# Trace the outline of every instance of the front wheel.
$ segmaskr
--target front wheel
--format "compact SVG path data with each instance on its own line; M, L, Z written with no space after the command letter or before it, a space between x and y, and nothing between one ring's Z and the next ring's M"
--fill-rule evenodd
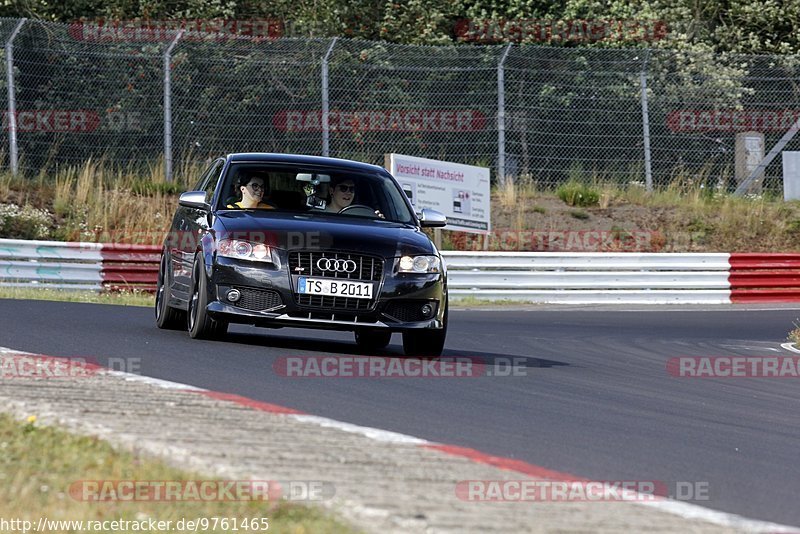
M403 332L403 345L405 356L440 357L444 348L447 331L448 315L448 305L445 303L445 310L443 318L443 328L435 330L428 329L410 330Z
M224 321L212 319L207 312L208 300L208 284L203 262L199 254L195 260L192 273L191 297L189 304L187 327L191 338L199 339L211 339L223 337L227 331L228 323Z
M184 311L173 308L168 305L171 282L171 278L169 270L169 261L167 256L168 252L165 251L162 255L158 276L156 289L155 314L157 327L161 329L169 329L176 330L182 328L186 320Z

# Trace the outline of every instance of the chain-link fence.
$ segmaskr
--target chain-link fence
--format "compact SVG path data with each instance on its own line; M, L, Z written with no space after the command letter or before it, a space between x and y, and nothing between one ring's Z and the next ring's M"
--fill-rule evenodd
M166 169L228 152L256 151L322 154L383 164L383 154L392 152L491 167L495 176L529 177L545 188L572 178L624 184L638 182L662 186L682 180L727 187L734 185L737 132L762 131L768 152L800 117L800 59L796 56L741 56L681 52L669 50L466 45L443 47L409 46L341 39L241 38L170 30L147 34L131 32L102 33L90 25L69 25L18 19L0 19L0 45L4 45L3 80L7 105L0 144L2 168L33 174L94 159L110 165L147 167L164 159ZM782 171L779 157L766 170L766 182L779 183ZM784 149L800 150L800 135Z

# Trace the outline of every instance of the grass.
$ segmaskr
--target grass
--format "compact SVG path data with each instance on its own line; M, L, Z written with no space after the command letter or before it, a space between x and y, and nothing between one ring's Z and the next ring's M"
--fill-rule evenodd
M662 251L679 252L702 251L735 252L742 251L767 252L800 250L800 202L784 202L770 192L759 196L737 197L704 185L715 180L676 176L669 186L650 192L637 182L619 183L583 172L576 166L569 179L555 191L537 190L535 177L523 176L492 188L492 227L506 231L589 229L606 230L613 226L633 230L657 232L666 239ZM48 210L53 220L49 235L43 239L160 244L176 207L179 192L191 188L202 171L202 165L187 161L177 166L175 182L165 183L163 176L163 162L159 161L147 168L118 167L101 160L89 160L79 166L62 168L52 174L29 177L12 177L7 173L0 173L0 197L3 201ZM445 233L444 249L457 248L463 238ZM633 217L630 209L640 210Z
M5 174L0 175L0 197L14 199L17 204L33 203L36 207L45 208L55 216L50 239L69 241L120 241L124 235L124 241L138 244L159 244L175 210L179 193L189 189L198 179L203 169L202 165L187 161L178 166L173 183L165 183L163 161L158 161L147 168L113 166L104 161L89 159L79 166L64 167L52 174L23 179Z
M116 293L100 293L76 291L63 291L59 290L0 287L0 299L41 300L106 304L152 307L154 303L154 295L145 293L122 292ZM470 296L466 297L452 297L451 301L454 305L468 307L511 305L518 305L518 302L507 300L484 300Z
M601 195L597 189L586 184L571 180L560 186L556 189L556 195L564 202L568 205L582 207L595 206L599 204Z
M800 324L796 321L794 321L793 324L795 328L788 333L787 339L797 345L800 345ZM800 319L797 320L800 321Z
M658 250L665 252L787 252L800 251L800 202L786 202L771 192L739 197L705 185L714 181L685 179L678 176L670 185L648 192L641 183L615 184L608 180L592 182L581 181L574 177L553 192L535 191L524 182L518 183L510 182L494 189L492 199L492 227L504 231L587 230L586 221L596 220L592 230L616 228L655 233L660 241ZM464 239L452 238L452 244L460 244ZM495 249L495 240L490 240L490 250Z
M226 517L239 519L269 517L269 531L304 533L310 532L343 533L355 532L351 527L317 509L275 501L181 502L87 502L74 499L69 492L70 484L84 480L185 481L208 480L208 477L173 468L160 461L139 456L129 452L115 450L109 443L94 438L77 436L56 428L41 426L36 422L35 414L31 414L27 423L18 422L5 414L0 414L0 480L0 517L26 519L36 523L41 516L50 520L85 520L100 521L121 519L135 522L150 518L162 521L172 521L174 526L181 518L203 518ZM51 529L52 532L79 532L71 529ZM220 528L204 532L229 532Z
M454 296L450 298L450 304L459 308L491 307L496 306L508 306L512 307L527 306L541 303L526 302L522 301L507 299L498 299L492 300L482 299L469 295L471 296L458 297Z
M73 291L49 289L0 287L0 299L39 300L109 304L152 307L154 303L154 295L141 292L98 293L89 291Z

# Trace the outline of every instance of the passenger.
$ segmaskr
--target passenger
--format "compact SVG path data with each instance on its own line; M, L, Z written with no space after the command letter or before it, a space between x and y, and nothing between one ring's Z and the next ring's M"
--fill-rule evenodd
M265 181L263 177L257 176L240 175L237 179L237 192L240 197L239 201L232 204L227 205L228 208L257 209L275 209L275 207L268 203L262 201L265 191Z

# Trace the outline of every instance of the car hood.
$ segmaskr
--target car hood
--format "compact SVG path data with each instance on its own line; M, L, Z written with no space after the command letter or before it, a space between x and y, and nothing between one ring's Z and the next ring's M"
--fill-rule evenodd
M379 255L385 257L394 257L413 254L433 254L436 249L426 234L411 225L364 218L317 214L294 214L251 211L224 211L217 214L214 228L217 239L225 237L261 242L287 250L334 250Z

